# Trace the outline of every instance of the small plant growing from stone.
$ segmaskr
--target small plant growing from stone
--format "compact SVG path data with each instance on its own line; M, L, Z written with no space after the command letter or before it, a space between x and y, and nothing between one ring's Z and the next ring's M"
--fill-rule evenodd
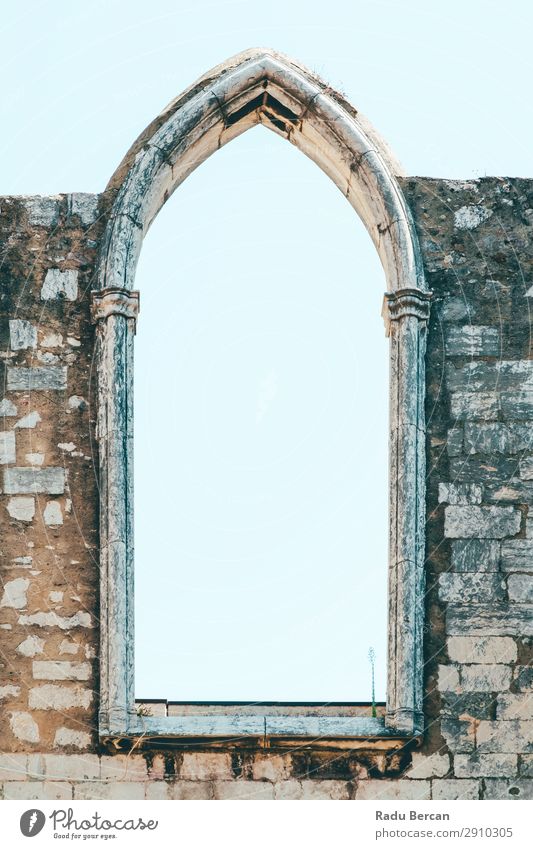
M371 680L372 702L372 717L376 717L377 715L375 699L375 651L373 647L369 647L368 655L371 667Z
M136 710L137 716L143 717L152 716L152 710L149 706L141 704L138 704Z

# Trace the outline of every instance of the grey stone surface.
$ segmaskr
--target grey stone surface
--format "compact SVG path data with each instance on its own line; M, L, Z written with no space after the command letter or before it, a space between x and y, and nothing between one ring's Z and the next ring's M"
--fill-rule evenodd
M59 215L59 198L55 197L47 197L35 196L33 197L28 197L24 199L24 205L26 209L29 223L36 226L51 227L57 224Z
M16 460L16 454L15 435L14 431L0 430L0 464L14 463Z
M448 635L513 636L518 635L528 637L533 636L533 606L522 604L498 604L494 603L482 605L466 605L448 604L446 615L446 626Z
M13 391L61 390L67 387L67 366L44 366L42 367L8 367L7 372L7 389Z
M501 568L505 571L517 571L522 572L533 571L533 539L517 539L513 540L503 541L501 549Z
M514 777L517 773L517 767L518 757L516 754L502 753L492 753L490 754L475 754L469 755L457 754L454 759L454 768L455 774L458 778L481 777Z
M478 423L465 423L464 432L464 449L466 453L473 454L481 453L491 455L496 453L507 454L514 454L530 450L533 444L533 423L512 425L501 422L495 422L486 424Z
M521 513L512 507L480 506L459 506L451 505L445 508L445 536L451 538L483 538L500 539L516 535L520 529Z
M508 594L510 600L516 602L533 603L533 574L513 573L508 577ZM529 567L533 572L533 562L530 562Z
M509 689L512 676L512 671L510 666L501 664L475 664L471 665L464 665L461 670L461 683L462 689L466 692L500 692Z
M469 419L485 421L497 419L500 409L500 401L497 393L488 393L461 391L458 391L451 394L450 399L451 415L453 420L459 421Z
M467 539L469 540L454 540L452 543L451 563L453 571L460 572L497 571L499 567L501 543L491 540Z
M501 601L505 599L505 584L500 574L487 572L458 574L450 573L444 573L439 576L439 596L442 601L468 604L485 603L492 600Z
M65 487L65 469L58 467L37 468L33 467L12 467L4 471L4 493L9 494L40 493L46 493L54 495L63 494Z
M78 216L83 226L87 227L94 223L98 216L98 208L99 196L94 194L84 193L73 193L68 196L68 214Z
M453 427L448 430L447 441L447 451L449 456L457 456L461 455L463 448L464 430L460 427Z
M35 348L37 344L37 329L31 322L24 320L14 319L9 321L10 337L10 346L11 350L21 350L29 348Z
M489 800L529 800L533 799L533 780L525 779L502 780L500 779L486 779L483 798Z
M68 301L73 301L77 299L78 293L78 271L70 269L63 271L57 268L47 270L41 290L41 299L45 301L51 301L63 298Z
M448 329L446 336L446 353L448 357L455 356L461 357L468 356L499 356L501 352L500 335L497 328L488 326L464 325L460 326L453 326Z
M452 483L439 483L439 503L445 503L457 505L474 504L481 504L482 500L482 488L479 484L469 483L462 483L458 484Z

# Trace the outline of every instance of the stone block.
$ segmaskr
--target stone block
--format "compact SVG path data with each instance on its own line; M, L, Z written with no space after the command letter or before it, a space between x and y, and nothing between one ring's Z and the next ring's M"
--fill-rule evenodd
M438 688L440 692L449 691L458 691L460 686L459 679L459 671L457 667L452 665L438 665Z
M513 571L524 572L533 571L533 539L518 539L514 540L508 540L502 543L501 552L501 568L505 571Z
M209 753L199 753L185 752L183 758L179 773L179 779L207 781L217 779L233 779L234 775L232 770L231 755L228 753L213 752Z
M145 786L145 799L148 800L159 801L163 800L166 801L171 799L169 791L169 784L164 781L150 781Z
M65 469L58 467L37 468L33 467L12 467L4 471L4 493L9 494L40 493L54 495L64 494L65 486Z
M515 640L510 637L481 637L453 636L448 638L447 647L450 660L458 663L479 664L499 664L514 663L517 658L517 648Z
M450 768L450 756L447 754L440 754L438 751L430 755L425 755L419 752L414 752L412 758L412 767L407 771L406 776L411 779L425 779L435 777L442 777L446 775Z
M89 680L91 676L91 664L87 662L53 661L47 660L45 661L33 661L32 670L34 679L40 680L73 681L71 680L85 681Z
M336 780L304 779L299 782L301 786L302 794L300 798L303 800L348 800L350 797L350 787L347 782Z
M20 615L18 622L22 625L36 625L40 627L57 627L63 630L69 630L75 627L92 628L92 623L90 614L84 611L80 611L69 617L61 617L54 611L40 611L34 614Z
M454 771L457 778L502 777L511 777L516 776L518 755L508 753L480 754L474 753L470 755L458 754L454 756Z
M510 780L492 779L486 779L483 797L486 800L533 800L533 779L514 779Z
M50 228L57 224L59 216L59 198L51 196L47 197L43 196L25 197L23 201L26 210L28 221L31 225Z
M378 801L387 800L421 800L430 799L430 792L431 786L429 780L411 780L407 779L387 780L372 779L358 782L355 796L356 800L374 800Z
M432 800L470 800L479 799L480 788L478 780L466 779L434 779L432 782Z
M72 799L72 787L69 783L55 781L51 782L31 781L27 782L6 782L4 785L4 800L67 800Z
M67 710L78 707L88 709L92 701L93 694L91 690L76 686L72 687L48 684L34 687L29 690L29 705L30 709L41 710L54 710L58 711Z
M471 204L463 206L454 212L454 228L460 230L472 230L478 227L490 218L493 214L492 210L480 204Z
M25 392L54 390L55 391L67 389L67 366L41 366L37 367L7 367L7 389L10 391L27 391Z
M78 271L70 269L63 271L57 268L53 268L48 270L45 276L40 295L42 300L47 301L62 299L70 301L75 301L78 295Z
M16 462L16 450L15 435L14 431L8 431L2 430L0 433L0 464L10 464Z
M520 459L519 464L519 468L520 478L524 480L533 481L533 456L529 456Z
M34 635L30 635L16 647L16 651L20 654L26 657L33 657L38 654L42 654L44 650L45 640Z
M24 416L15 423L14 428L19 429L32 429L36 427L42 420L40 414L36 411L32 411ZM34 465L41 465L41 463L31 464Z
M473 751L475 746L474 723L470 721L454 719L445 717L441 721L441 732L451 752L467 753Z
M439 597L442 601L469 604L473 604L491 601L503 601L506 597L505 584L500 574L487 572L457 574L447 572L439 575Z
M37 328L30 322L25 320L15 319L9 320L10 342L10 346L11 350L22 350L30 348L35 348L37 344Z
M495 664L477 664L463 666L461 670L461 684L464 691L469 692L475 691L482 692L499 692L503 690L508 690L510 686L512 674L510 666Z
M11 698L16 698L20 693L20 688L18 685L8 684L0 685L0 701L8 700Z
M43 515L44 524L51 527L60 527L63 523L63 516L61 506L58 501L50 501L46 504Z
M533 720L497 720L489 721L483 720L478 724L476 737L477 741L477 747L480 753L488 752L527 753L533 753Z
M83 193L73 193L68 196L68 216L78 216L83 227L87 227L94 223L98 216L98 206L99 196L95 194Z
M214 785L212 782L200 781L176 781L169 784L169 795L172 800L210 800L214 798Z
M9 400L4 398L0 403L0 417L9 417L17 415L17 407Z
M26 578L17 578L3 584L3 595L0 601L0 608L4 607L18 609L24 609L27 605L27 592L30 584L30 580Z
M242 801L274 800L274 787L270 782L238 781L224 781L220 780L213 783L213 798L217 800L237 800Z
M445 503L455 505L478 504L482 503L482 488L479 484L469 483L454 484L452 483L439 483L439 488L438 497L439 503Z
M533 418L533 391L530 390L522 392L502 392L500 398L501 411L505 420L515 420L513 421L527 420Z
M18 740L31 743L38 743L40 739L39 727L30 713L22 711L12 711L9 716L10 725L13 736Z
M6 506L9 516L18 521L31 522L35 515L35 499L32 497L13 497L15 498L10 498Z
M516 666L514 672L514 683L517 690L522 691L526 691L533 690L533 666Z
M6 782L17 781L25 781L28 776L28 762L26 754L14 753L0 753L0 781Z
M54 780L61 780L86 781L100 778L100 764L98 756L93 754L86 754L82 755L72 754L46 754L42 756L44 773L47 779Z
M501 543L495 541L489 540L467 539L469 540L454 540L451 544L452 548L451 561L452 569L457 572L497 571L499 567Z
M478 719L492 719L494 715L496 699L492 693L475 692L469 693L442 692L441 695L443 700L442 709L443 716L455 717Z
M525 603L533 603L533 574L514 573L509 575L508 582L508 593L510 601ZM533 570L533 562L529 567Z
M131 755L116 755L111 757L103 756L101 759L101 771L100 775L102 780L121 781L146 781L148 778L147 764L145 759L141 756Z
M493 636L533 636L533 606L522 604L462 605L448 604L446 615L446 627L448 635Z
M480 506L461 506L451 505L445 508L445 536L449 538L456 538L499 539L516 535L520 531L521 513L512 507Z
M464 434L463 428L457 427L453 427L448 430L446 448L447 446L447 452L449 456L458 456L462 454Z
M145 785L140 782L96 782L88 781L74 784L74 799L79 800L140 800L145 798Z
M450 399L451 415L452 419L457 421L472 420L478 420L485 421L497 419L500 409L500 399L496 393L479 393L473 392L459 391L451 394Z
M500 334L498 328L488 326L465 325L449 327L446 335L445 348L447 357L457 356L461 357L484 356L500 356L501 352Z
M532 449L533 445L533 427L531 422L510 424L499 422L485 424L477 423L466 423L464 431L464 443L465 453L472 454L486 454L492 456L496 454L521 454ZM523 468L527 472L527 465Z
M291 773L291 755L267 754L264 755L260 753L256 755L252 764L252 776L254 780L266 780L274 782L283 781L289 778Z
M56 730L54 741L54 747L69 747L79 749L86 749L90 746L91 740L91 735L88 733L78 729L72 729L65 727L61 727Z
M497 708L496 719L511 720L515 719L522 720L528 720L533 719L533 693L501 693L497 699Z
M528 777L533 777L533 754L524 754L520 756L519 767L519 772L521 776Z

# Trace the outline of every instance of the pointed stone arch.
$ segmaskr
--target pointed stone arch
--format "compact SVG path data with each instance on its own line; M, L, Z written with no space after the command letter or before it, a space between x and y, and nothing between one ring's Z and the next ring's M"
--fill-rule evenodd
M188 736L229 734L344 737L399 736L421 733L422 723L422 651L425 490L424 354L429 301L416 233L398 181L400 168L370 125L346 100L305 68L271 50L253 50L240 54L207 74L163 111L136 140L107 186L110 209L102 244L93 301L93 316L97 326L98 432L100 464L101 664L100 732L102 736ZM320 723L290 719L268 724L264 716L203 718L157 719L136 717L134 702L133 615L132 433L133 341L139 294L134 290L135 272L144 236L163 204L186 177L220 147L258 123L285 137L319 165L345 195L365 225L380 256L387 282L383 314L391 341L391 384L389 618L387 720L326 717Z

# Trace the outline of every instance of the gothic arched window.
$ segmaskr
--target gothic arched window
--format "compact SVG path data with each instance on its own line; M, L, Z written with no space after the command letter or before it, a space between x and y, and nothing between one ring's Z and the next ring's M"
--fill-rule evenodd
M93 315L97 327L98 431L100 465L101 661L100 733L103 738L229 736L395 737L418 734L422 728L422 645L425 500L424 351L429 302L414 228L394 174L399 172L383 144L350 105L302 67L270 51L250 51L215 69L174 102L151 124L134 145L107 187L112 202L101 253L97 287L93 293ZM259 710L245 713L190 714L177 717L138 716L134 699L132 457L133 340L139 299L134 287L135 271L143 237L162 205L178 185L214 151L250 127L260 123L289 140L319 165L347 197L366 227L378 251L387 279L384 314L391 345L390 404L389 611L387 708L385 717L341 716L265 715Z

